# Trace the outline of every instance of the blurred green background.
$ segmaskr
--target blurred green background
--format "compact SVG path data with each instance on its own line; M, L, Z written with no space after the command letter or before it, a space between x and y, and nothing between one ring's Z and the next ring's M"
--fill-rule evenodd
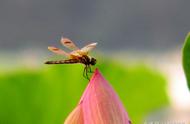
M82 75L83 71L83 65L44 65L43 68L38 69L20 68L15 70L9 71L4 73L3 70L0 74L0 124L59 124L63 123L65 118L72 110L77 104L88 82ZM152 112L158 109L165 107L169 104L166 92L166 81L162 74L157 71L150 68L143 64L137 64L130 66L120 63L111 59L100 60L97 66L106 79L110 82L120 97L128 112L130 117L134 124L138 124L143 123L144 119Z

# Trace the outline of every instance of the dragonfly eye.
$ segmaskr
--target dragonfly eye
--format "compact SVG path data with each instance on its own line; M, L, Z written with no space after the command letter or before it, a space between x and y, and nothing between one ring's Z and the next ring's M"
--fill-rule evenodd
M91 65L95 65L96 63L96 59L95 58L91 58Z

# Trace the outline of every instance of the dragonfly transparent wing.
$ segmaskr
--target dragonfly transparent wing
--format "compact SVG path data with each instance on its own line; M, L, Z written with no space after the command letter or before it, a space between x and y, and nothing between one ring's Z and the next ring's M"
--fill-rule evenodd
M87 55L90 51L96 47L97 43L93 43L89 44L84 47L80 49L80 53L83 55Z
M62 37L60 42L63 43L61 44L68 48L72 50L78 50L79 49L70 39L66 38L64 38Z
M48 49L53 52L60 55L65 55L63 56L69 57L70 54L60 49L53 46L49 46Z

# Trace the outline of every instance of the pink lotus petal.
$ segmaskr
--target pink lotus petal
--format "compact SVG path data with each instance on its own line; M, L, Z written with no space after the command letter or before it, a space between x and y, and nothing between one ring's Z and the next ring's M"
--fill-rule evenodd
M79 105L81 107L83 114L84 115L79 117L83 117L84 124L131 124L128 115L119 99L119 98L107 81L105 80L98 70L99 69L96 69L94 74L91 79L90 82L87 87L81 98ZM73 124L71 123L66 123L69 124Z
M70 114L65 121L64 124L84 124L83 118L83 114L81 105L79 104Z

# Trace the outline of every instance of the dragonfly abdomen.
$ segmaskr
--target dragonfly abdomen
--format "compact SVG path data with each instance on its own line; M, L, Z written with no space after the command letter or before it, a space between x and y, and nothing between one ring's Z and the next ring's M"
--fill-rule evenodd
M69 64L80 63L80 61L76 59L70 59L66 60L62 60L54 61L48 61L44 63L46 64Z

